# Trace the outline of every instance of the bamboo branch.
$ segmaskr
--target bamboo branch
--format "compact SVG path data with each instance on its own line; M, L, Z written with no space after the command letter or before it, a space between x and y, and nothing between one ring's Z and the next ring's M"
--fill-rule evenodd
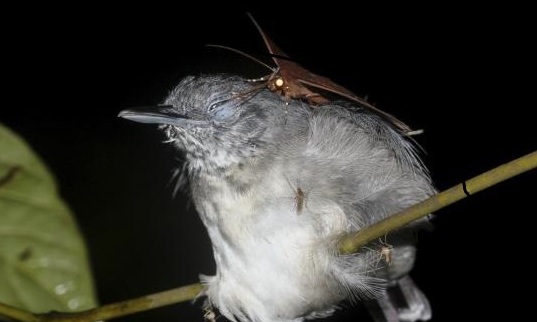
M373 225L356 232L343 237L340 241L339 246L340 253L345 254L356 252L360 248L371 241L382 236L395 229L400 228L431 213L496 184L500 182L537 167L537 151L531 153L495 168L450 188L381 221Z
M183 302L195 299L199 295L203 288L201 284L198 283L189 285L124 301L106 305L97 308L79 312L55 312L35 314L7 305L0 303L0 317L4 316L15 321L26 322L81 322L98 321L116 318L169 305Z
M537 151L529 154L484 173L435 195L432 197L386 219L352 234L342 237L339 248L341 254L346 254L354 252L374 239L384 236L388 232L406 225L433 212L498 183L537 167ZM0 317L5 316L15 321L26 322L85 322L111 319L164 306L175 304L195 299L204 288L200 283L189 285L125 301L107 305L86 311L74 313L65 313L55 312L40 314L34 314L0 303Z
M5 317L6 317L11 320L15 321L26 322L38 322L40 321L39 317L35 314L28 312L0 302L0 318Z
M183 302L195 299L199 295L203 288L201 284L197 283L157 293L156 293L125 301L106 305L93 309L81 312L71 313L64 313L56 312L40 314L38 322L78 322L101 321L120 317L169 305Z

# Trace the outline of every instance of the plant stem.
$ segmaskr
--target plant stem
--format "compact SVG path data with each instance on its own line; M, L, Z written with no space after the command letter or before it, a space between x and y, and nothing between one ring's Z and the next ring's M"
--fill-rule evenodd
M68 313L53 312L39 315L39 322L83 322L107 320L119 317L153 309L194 299L199 295L203 288L203 285L197 283L141 297L121 302L105 305L104 306L82 312Z
M197 283L133 299L102 306L97 308L79 312L54 312L35 314L4 304L0 303L0 317L6 317L13 321L28 322L82 322L99 321L116 318L152 309L195 299L203 289L202 285Z
M0 302L0 317L6 317L11 320L15 321L26 322L39 322L40 320L38 316L24 310L23 310L4 304Z
M467 181L450 188L381 221L373 225L356 232L343 237L339 242L339 249L341 254L347 254L355 252L360 248L375 239L383 236L387 233L395 229L400 228L437 210L445 207L457 201L517 175L537 167L537 151L531 153L505 164L479 175Z

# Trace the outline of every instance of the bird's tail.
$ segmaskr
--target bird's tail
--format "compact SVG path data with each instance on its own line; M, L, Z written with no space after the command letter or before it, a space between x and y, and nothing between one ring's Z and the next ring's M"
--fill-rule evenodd
M382 296L374 300L366 302L367 309L375 322L404 322L427 321L431 319L432 314L430 305L428 299L424 294L414 283L410 276L406 275L394 281L393 281Z

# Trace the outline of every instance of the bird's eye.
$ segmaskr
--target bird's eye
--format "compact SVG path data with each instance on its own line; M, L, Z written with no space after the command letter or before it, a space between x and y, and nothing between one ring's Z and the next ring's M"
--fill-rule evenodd
M222 99L224 100L220 100L211 104L208 109L208 112L212 112L229 102L229 100L227 99Z
M237 111L236 107L237 107L236 101L230 98L220 99L216 101L209 105L208 110L213 120L218 121L228 121L235 116Z

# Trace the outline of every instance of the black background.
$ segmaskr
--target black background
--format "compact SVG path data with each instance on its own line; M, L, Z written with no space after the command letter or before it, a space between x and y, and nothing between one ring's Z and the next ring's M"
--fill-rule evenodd
M13 20L2 27L4 102L0 108L0 121L25 137L57 177L62 195L73 209L88 244L100 301L105 304L196 282L199 273L213 274L214 270L209 240L192 207L188 207L183 194L173 198L170 177L174 163L168 147L160 143L163 138L153 126L136 124L117 118L118 111L127 107L157 104L182 77L190 73L229 72L255 78L268 74L266 69L236 54L202 46L208 43L223 44L249 53L268 61L262 40L245 14L248 10L285 52L305 67L338 82L414 127L426 130L417 140L427 153L422 155L440 191L485 171L535 150L537 146L533 116L535 107L535 25L528 8L483 6L405 7L319 7L290 11L284 2L267 2L262 9L241 7L222 9L204 3L197 9L140 6L115 9L104 6L20 8L5 11ZM434 232L420 234L420 250L413 277L429 297L435 321L490 318L504 315L511 319L531 312L521 291L532 286L535 229L531 225L534 213L536 170L500 184L437 212ZM117 321L202 321L200 306L184 303L124 318ZM334 320L354 320L365 315L346 308Z

